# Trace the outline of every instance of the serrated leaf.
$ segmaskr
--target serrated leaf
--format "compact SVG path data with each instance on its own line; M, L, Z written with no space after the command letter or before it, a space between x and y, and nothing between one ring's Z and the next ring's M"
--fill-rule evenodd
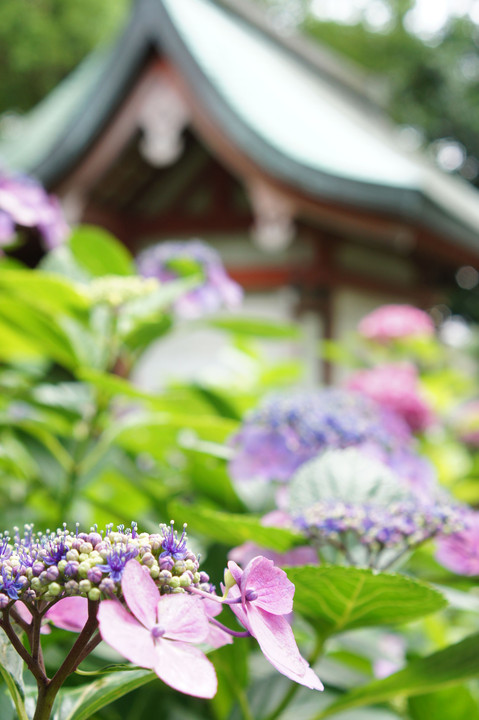
M227 545L237 545L247 541L252 541L261 546L283 553L304 541L304 537L287 529L281 528L268 527L261 525L260 518L249 515L226 513L199 505L188 505L174 501L168 505L169 515L179 523L187 523L190 530Z
M389 469L382 462L366 456L354 447L340 450L330 450L302 465L292 478L289 490L289 509L294 515L322 500L339 500L344 502L363 503L371 502L386 505L404 497L405 491L399 487L397 480Z
M98 710L137 688L158 678L151 670L132 670L130 673L125 671L109 674L94 682L73 691L64 690L60 694L55 705L53 720L89 720Z
M451 709L453 708L454 716L454 720L479 720L479 706L466 686L458 686L460 687L448 688L436 691L437 692L414 696L410 698L408 704L409 710L412 720L423 720L426 718L431 718L431 720L451 720Z
M479 634L474 634L455 644L426 657L415 660L398 672L382 680L378 680L348 693L338 700L317 716L314 720L321 720L342 711L362 706L386 702L396 697L422 695L451 687L479 675Z
M303 566L285 568L289 578L295 585L294 609L312 622L322 634L329 635L349 629L377 625L399 624L411 621L445 607L447 603L440 593L426 584L401 575L385 573L378 573L370 569L336 566Z

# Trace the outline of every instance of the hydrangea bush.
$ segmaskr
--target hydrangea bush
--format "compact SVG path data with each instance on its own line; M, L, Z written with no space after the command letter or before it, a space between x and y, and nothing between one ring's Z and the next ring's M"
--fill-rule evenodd
M478 712L477 598L477 518L468 501L478 502L474 443L464 437L458 409L478 394L475 379L435 337L430 317L422 311L405 306L382 308L364 320L349 351L360 386L303 391L287 387L292 374L265 367L257 383L236 387L196 383L170 384L160 393L145 393L130 379L143 354L185 317L233 334L237 351L253 359L252 337L295 338L292 327L243 318L215 318L211 311L237 303L240 293L211 249L195 241L146 250L136 263L123 246L102 230L80 227L32 270L0 261L0 489L3 527L28 524L0 538L0 673L20 720L80 720L151 716L213 720L273 720L290 717L318 720L349 710L348 717L379 720L470 719ZM16 205L2 205L3 225L42 228L39 218L26 221L31 196L17 186ZM190 534L169 524L157 525L157 518L185 518ZM121 526L126 506L140 522Z

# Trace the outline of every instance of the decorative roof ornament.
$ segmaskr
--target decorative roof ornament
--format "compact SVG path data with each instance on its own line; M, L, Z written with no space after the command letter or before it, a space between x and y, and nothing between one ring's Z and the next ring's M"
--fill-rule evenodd
M139 114L139 125L144 134L140 144L140 150L145 160L152 166L159 167L171 165L180 157L184 146L182 134L190 119L188 110L181 96L167 78L161 77L156 82L147 96Z
M251 232L253 240L261 250L272 253L284 250L290 245L294 238L295 230L293 221L294 209L289 199L266 183L257 180L249 184L249 196L252 206L255 219Z

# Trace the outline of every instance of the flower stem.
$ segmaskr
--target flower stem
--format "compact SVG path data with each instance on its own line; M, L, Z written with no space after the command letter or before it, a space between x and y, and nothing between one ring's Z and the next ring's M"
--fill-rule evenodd
M292 683L286 694L277 706L264 720L276 720L288 706L295 696L300 688L301 687L299 683ZM317 635L316 645L308 661L311 666L318 660L322 652L324 642L321 636Z

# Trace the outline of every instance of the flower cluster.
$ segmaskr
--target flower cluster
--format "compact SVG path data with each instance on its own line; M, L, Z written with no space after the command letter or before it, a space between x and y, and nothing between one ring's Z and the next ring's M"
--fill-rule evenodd
M430 316L424 311L409 305L384 305L365 316L359 323L358 330L361 336L382 344L386 344L396 340L414 337L428 337L434 334L434 324Z
M52 682L46 675L41 653L40 634L47 631L46 622L80 634L72 651L54 676L63 682L102 639L134 664L153 670L166 684L181 692L203 698L211 698L216 694L217 682L214 667L198 644L218 648L232 641L232 637L254 636L267 659L284 675L312 689L322 689L322 684L299 652L291 629L284 615L291 612L294 586L270 560L257 556L242 570L233 562L223 597L217 596L207 574L199 571L198 558L188 549L185 527L180 534L171 526L161 524L159 533L139 533L135 522L130 528L109 526L101 534L96 526L88 532L70 532L66 527L53 533L36 533L27 525L23 538L16 529L13 543L6 534L0 541L0 626L38 681L49 687ZM230 607L243 625L244 631L231 630L216 619L225 607ZM37 650L31 654L19 640L10 620L19 624Z
M405 554L431 538L455 533L463 528L466 521L465 510L440 499L426 504L418 503L416 499L412 498L387 504L373 502L351 503L333 499L320 501L305 509L295 519L296 523L319 548L328 546L340 552L351 565L366 565L383 570L398 560Z
M405 421L413 432L422 432L432 424L434 417L430 407L421 396L416 368L411 364L402 363L400 364L387 364L370 369L356 372L349 380L347 384L349 389L358 391L369 397L384 407L393 411Z
M272 395L247 416L240 430L230 441L236 452L230 463L230 471L234 479L239 481L251 479L288 482L296 470L307 461L327 449L361 447L367 454L378 455L386 462L405 468L408 460L415 456L412 448L410 431L404 421L393 412L380 406L371 399L355 391L331 388L309 392L301 392ZM412 461L406 474L414 467Z
M101 534L96 527L88 533L76 531L72 533L66 527L53 533L34 533L31 527L27 526L23 537L16 531L13 543L6 536L0 549L0 608L7 606L10 600L24 599L28 604L37 604L54 600L64 596L82 596L94 602L120 594L122 574L128 561L134 558L140 565L146 568L162 594L182 593L191 585L209 588L209 577L199 570L198 558L186 547L185 532L179 537L173 526L160 525L159 533L138 533L136 524L132 523L131 529L120 525L115 531L110 525Z
M178 315L189 318L195 318L218 310L224 306L229 308L239 305L242 299L242 291L239 285L228 277L218 254L213 248L198 240L190 241L173 241L160 243L145 250L137 258L138 271L144 277L157 279L163 283L187 276L199 276L201 280L199 286L179 298L175 303L175 309Z
M471 576L479 576L479 513L475 512L470 512L466 518L465 527L459 532L454 533L446 537L439 538L436 556L437 561L448 569L457 574Z
M473 449L479 448L479 399L473 399L457 408L452 419L453 427L459 439Z
M14 239L16 227L36 228L44 242L47 249L51 250L64 242L68 235L69 229L64 219L60 205L56 197L48 194L38 182L27 176L0 174L0 245L7 245Z

